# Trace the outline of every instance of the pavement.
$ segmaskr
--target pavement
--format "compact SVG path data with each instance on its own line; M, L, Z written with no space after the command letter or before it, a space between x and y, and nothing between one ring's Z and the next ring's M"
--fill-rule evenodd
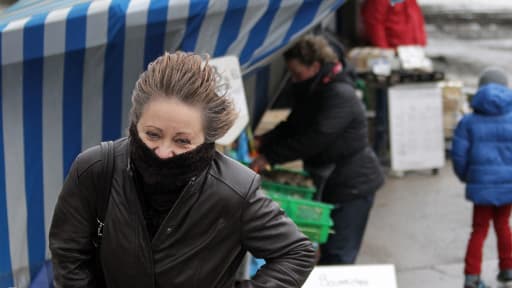
M448 161L436 176L429 171L407 172L403 178L389 177L383 188L377 192L374 206L372 210L360 253L356 264L394 264L396 269L398 288L424 288L429 287L444 288L463 287L463 268L465 251L471 228L472 204L464 199L464 186L457 179L452 171L452 164ZM496 237L491 227L484 246L482 279L492 287L500 287L496 281L498 269Z

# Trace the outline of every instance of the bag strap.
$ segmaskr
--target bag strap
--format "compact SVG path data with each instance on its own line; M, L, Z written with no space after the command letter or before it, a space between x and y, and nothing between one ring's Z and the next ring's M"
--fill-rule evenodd
M100 146L101 146L101 150L103 165L101 174L98 178L99 184L99 188L96 195L97 223L97 231L96 240L94 244L96 248L100 248L103 235L104 222L106 214L111 193L111 189L112 181L114 170L114 144L112 140L107 142L102 142Z

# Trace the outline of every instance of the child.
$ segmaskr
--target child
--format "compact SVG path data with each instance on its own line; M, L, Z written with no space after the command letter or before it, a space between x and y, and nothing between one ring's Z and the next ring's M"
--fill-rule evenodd
M499 263L500 272L497 277L498 281L503 283L512 282L512 241L509 220L512 205L512 91L507 88L507 77L503 70L498 68L487 68L481 75L479 81L479 89L472 100L471 105L474 112L466 116L458 123L453 140L452 155L455 173L461 181L466 183L466 198L474 203L473 214L472 231L467 248L465 260L465 288L480 288L487 287L480 278L483 245L492 219L498 241Z

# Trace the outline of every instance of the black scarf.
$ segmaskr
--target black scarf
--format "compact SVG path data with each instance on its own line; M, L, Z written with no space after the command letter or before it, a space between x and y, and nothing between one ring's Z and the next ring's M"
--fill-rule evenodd
M208 168L212 161L215 153L215 143L203 143L192 150L166 159L162 159L142 141L138 135L135 125L131 125L130 130L130 153L131 161L141 175L145 183L150 184L159 184L172 189L186 185L192 178L196 177Z
M300 94L305 92L310 93L317 81L319 77L318 73L313 76L305 80L300 81L292 82L291 87L293 90L294 94Z

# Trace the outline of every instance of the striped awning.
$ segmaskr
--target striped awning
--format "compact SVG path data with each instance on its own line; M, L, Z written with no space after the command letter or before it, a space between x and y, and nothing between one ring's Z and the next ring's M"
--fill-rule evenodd
M138 0L129 1L109 0L86 1L81 0L24 0L0 13L0 185L0 287L26 287L48 256L47 236L53 209L64 178L73 160L80 151L101 141L120 137L127 124L131 91L138 76L151 61L166 51L182 50L209 54L213 57L228 55L238 55L244 74L263 65L291 41L325 18L342 4L344 0Z

